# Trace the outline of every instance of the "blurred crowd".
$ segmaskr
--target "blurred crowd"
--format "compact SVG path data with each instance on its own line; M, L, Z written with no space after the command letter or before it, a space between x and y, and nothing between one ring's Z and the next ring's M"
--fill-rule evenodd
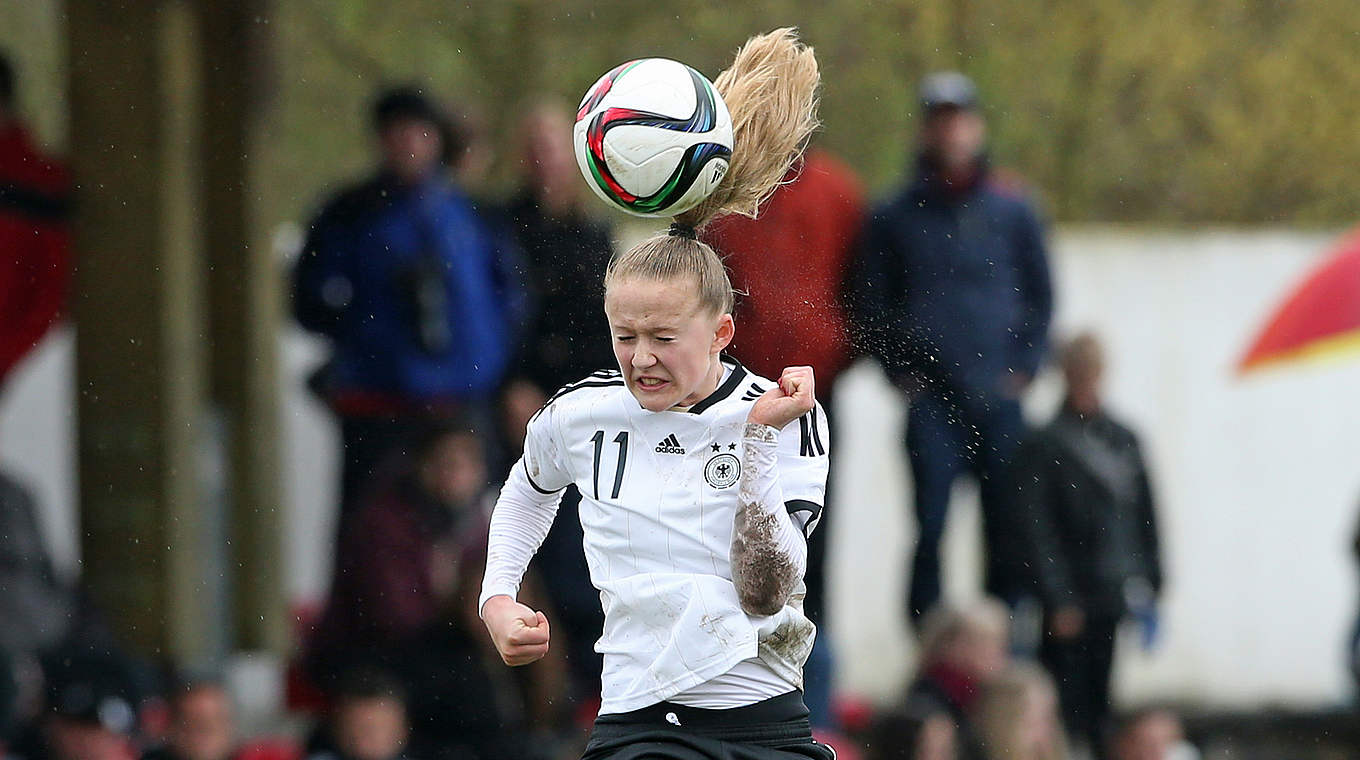
M342 447L332 582L325 604L303 624L288 687L290 708L315 720L286 739L243 739L226 684L124 653L89 601L54 571L27 490L0 475L0 718L5 756L33 760L291 760L305 756L349 760L570 757L578 753L599 701L601 605L586 572L574 490L569 490L521 593L552 620L554 646L545 660L513 671L500 664L476 610L491 504L507 469L519 456L526 421L558 388L614 365L601 313L602 274L615 244L614 232L587 202L570 141L572 112L549 99L524 108L518 135L519 188L509 199L488 199L479 185L487 147L473 117L455 114L429 89L408 86L378 93L370 113L377 162L370 175L331 194L310 223L290 284L297 323L328 340L332 352L308 383L337 418ZM1051 290L1044 225L1023 181L989 165L985 121L974 84L961 74L943 71L922 82L917 158L898 191L879 204L867 204L853 171L815 145L756 219L723 218L700 233L724 256L740 294L732 356L766 377L791 364L812 364L824 405L835 415L840 373L863 355L876 360L910 405L903 450L911 465L917 536L901 618L919 640L915 673L892 704L859 714L830 691L843 653L824 624L808 667L807 702L820 735L850 758L1108 758L1115 760L1194 757L1174 712L1153 707L1115 715L1110 706L1110 678L1117 632L1129 620L1154 644L1157 600L1163 584L1152 487L1136 435L1108 411L1100 394L1105 355L1097 335L1071 335L1050 351ZM65 173L31 143L13 107L14 73L0 62L0 247L19 254L0 258L0 379L56 319L67 276ZM940 549L953 484L974 477L981 493L986 564L985 596L960 601L942 596ZM1065 400L1054 418L1032 428L1020 412L1025 389L1051 355L1065 377ZM826 530L810 545L808 616L825 622Z

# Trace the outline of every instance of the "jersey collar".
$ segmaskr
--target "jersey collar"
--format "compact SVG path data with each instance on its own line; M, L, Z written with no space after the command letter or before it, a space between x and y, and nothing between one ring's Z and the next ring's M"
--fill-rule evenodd
M711 394L688 409L686 413L695 414L701 414L713 406L732 395L748 374L745 368L736 360L726 355L722 355L719 360L732 369L727 379Z

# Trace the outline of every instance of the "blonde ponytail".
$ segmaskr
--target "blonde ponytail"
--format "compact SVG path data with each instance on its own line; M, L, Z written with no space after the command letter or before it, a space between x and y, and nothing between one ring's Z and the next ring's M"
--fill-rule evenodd
M812 48L802 44L791 27L750 38L739 50L731 66L719 75L713 84L723 98L733 119L734 144L727 174L712 194L697 206L676 217L669 233L655 236L612 258L605 275L605 290L617 279L638 277L661 280L684 277L695 279L701 306L722 314L733 310L733 293L726 269L712 248L694 237L694 231L718 216L734 213L755 217L761 204L778 187L818 124L816 112L820 76Z
M799 41L793 28L783 28L749 39L739 50L731 66L716 78L714 85L723 98L733 119L734 145L727 174L713 193L699 205L675 218L681 225L697 229L713 218L730 212L755 217L760 204L776 189L818 125L816 110L820 76L813 50Z

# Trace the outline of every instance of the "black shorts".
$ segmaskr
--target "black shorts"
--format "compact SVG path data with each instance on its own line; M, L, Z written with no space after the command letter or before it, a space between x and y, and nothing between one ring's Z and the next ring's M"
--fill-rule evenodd
M836 760L834 750L813 740L802 692L795 691L751 705L728 709L703 709L663 702L627 713L604 715L597 718L582 760Z

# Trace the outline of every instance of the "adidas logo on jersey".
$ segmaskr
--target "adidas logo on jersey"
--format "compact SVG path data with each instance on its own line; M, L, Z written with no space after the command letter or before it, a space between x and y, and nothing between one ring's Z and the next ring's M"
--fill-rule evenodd
M684 455L686 452L679 442L674 434L669 434L661 443L656 446L655 451L659 453Z

